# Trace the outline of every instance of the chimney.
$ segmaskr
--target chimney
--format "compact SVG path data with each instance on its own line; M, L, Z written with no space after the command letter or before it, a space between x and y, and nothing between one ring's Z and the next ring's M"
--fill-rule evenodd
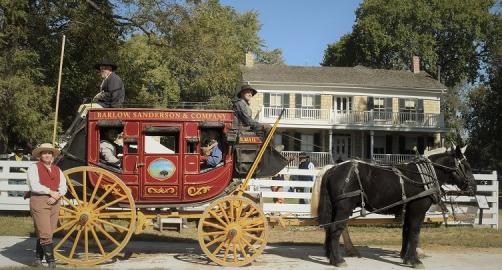
M412 71L415 75L416 74L420 73L420 58L417 56L413 56L412 59Z
M245 62L245 66L248 67L253 67L254 63L254 56L252 52L248 51L249 52L246 52Z

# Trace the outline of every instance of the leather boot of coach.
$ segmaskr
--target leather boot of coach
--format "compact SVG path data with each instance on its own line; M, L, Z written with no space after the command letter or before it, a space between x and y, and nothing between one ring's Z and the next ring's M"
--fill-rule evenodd
M45 258L48 264L48 269L53 270L51 269L56 269L56 265L55 260L53 249L53 245L52 243L50 244L42 245L43 250Z

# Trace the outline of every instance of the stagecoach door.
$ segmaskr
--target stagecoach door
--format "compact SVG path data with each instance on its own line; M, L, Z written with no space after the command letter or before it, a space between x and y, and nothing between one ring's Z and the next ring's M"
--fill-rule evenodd
M145 123L142 126L143 141L142 139L143 150L142 167L141 199L147 201L168 201L179 201L181 197L182 187L181 175L182 171L181 154L181 140L182 124L174 123Z

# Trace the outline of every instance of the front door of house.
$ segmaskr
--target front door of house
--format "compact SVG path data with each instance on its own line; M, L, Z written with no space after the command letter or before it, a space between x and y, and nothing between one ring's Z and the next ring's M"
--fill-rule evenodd
M348 160L351 156L351 137L347 135L335 135L333 138L333 159L337 162Z

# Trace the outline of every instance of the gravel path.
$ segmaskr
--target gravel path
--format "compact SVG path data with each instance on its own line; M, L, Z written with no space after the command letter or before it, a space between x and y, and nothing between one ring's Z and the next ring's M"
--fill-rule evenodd
M207 260L202 254L196 242L157 242L131 241L122 253L111 262L95 268L114 269L174 269L178 270L185 269L195 270L210 269L215 270L220 268ZM293 269L334 269L323 256L323 248L319 245L300 244L296 245L278 245L274 244L267 247L264 253L250 267L235 268L227 267L223 269L253 270L258 269L268 270ZM429 251L423 261L427 269L454 269L459 270L501 269L502 255L496 252L483 252L465 249L466 250L442 251ZM411 269L400 263L399 255L397 251L391 248L367 247L358 247L363 258L346 258L348 265L347 269ZM29 265L33 256L34 238L7 236L0 236L0 267L16 267Z

